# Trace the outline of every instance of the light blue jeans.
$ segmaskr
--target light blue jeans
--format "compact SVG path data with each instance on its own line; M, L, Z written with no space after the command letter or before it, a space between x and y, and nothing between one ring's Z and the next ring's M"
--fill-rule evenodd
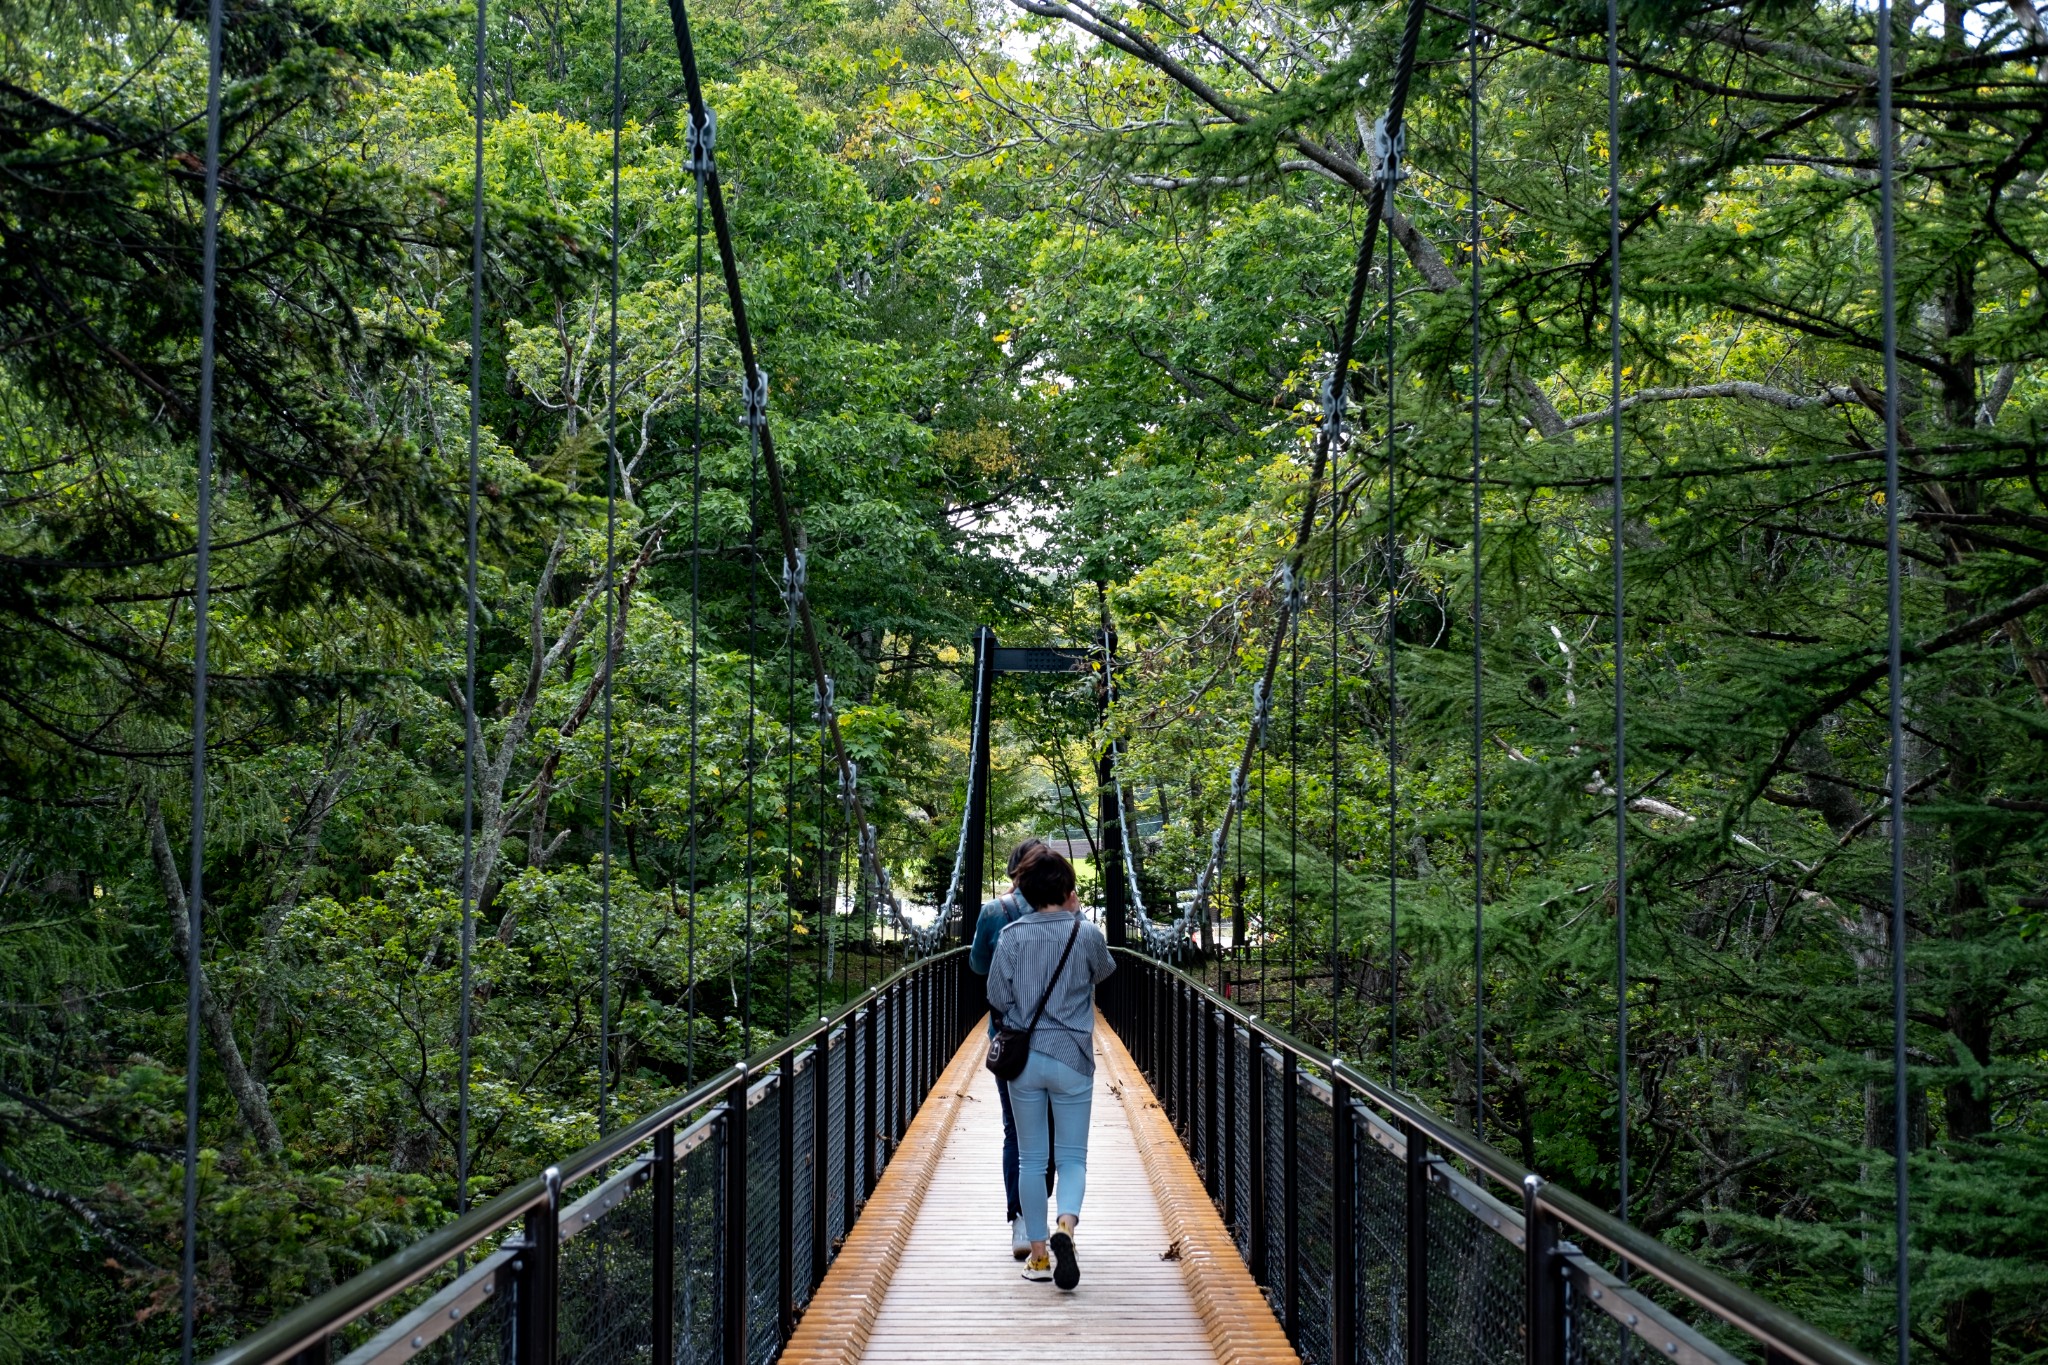
M1035 1242L1049 1238L1046 1173L1049 1155L1057 1170L1058 1216L1079 1216L1085 1191L1087 1150L1092 1102L1092 1078L1057 1060L1033 1050L1022 1073L1008 1084L1019 1142L1019 1178L1022 1213L1027 1235Z

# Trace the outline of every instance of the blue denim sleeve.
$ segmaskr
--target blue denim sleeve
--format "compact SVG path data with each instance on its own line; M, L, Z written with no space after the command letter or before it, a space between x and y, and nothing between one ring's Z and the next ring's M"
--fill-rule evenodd
M990 970L998 940L1006 922L1000 913L990 913L989 906L985 905L978 919L976 931L970 950L968 965L975 974L987 975Z

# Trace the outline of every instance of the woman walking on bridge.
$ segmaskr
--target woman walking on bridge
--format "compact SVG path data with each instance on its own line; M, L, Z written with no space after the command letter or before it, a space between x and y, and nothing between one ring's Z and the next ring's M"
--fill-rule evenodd
M991 1006L1019 1024L1037 1014L1025 1068L1008 1085L1018 1136L1021 1207L1031 1251L1023 1276L1072 1290L1080 1278L1073 1240L1085 1191L1087 1149L1093 1085L1094 987L1115 969L1101 931L1084 920L1077 900L1075 870L1067 858L1043 845L1028 852L1012 874L1017 888L1034 909L1002 929L989 973L988 994ZM1049 1155L1057 1170L1058 1228L1048 1236L1046 1171Z

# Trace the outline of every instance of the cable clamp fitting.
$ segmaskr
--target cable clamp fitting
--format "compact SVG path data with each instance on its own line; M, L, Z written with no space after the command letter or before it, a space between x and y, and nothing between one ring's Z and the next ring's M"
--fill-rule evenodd
M833 712L835 687L832 675L826 674L821 688L817 683L813 685L814 701L814 722L822 728L827 725Z
M1330 428L1331 440L1340 440L1343 434L1343 393L1339 373L1333 368L1321 387L1320 398L1325 427Z
M1306 597L1305 588L1295 575L1292 562L1282 564L1276 579L1286 608L1290 614L1298 615L1305 609Z
M1248 795L1248 774L1241 769L1233 774L1230 792L1230 803L1233 810L1239 812L1244 810ZM1220 848L1222 831L1219 827L1217 839Z
M717 135L717 119L714 111L707 105L702 109L701 119L694 113L686 129L686 157L683 169L700 179L714 170L714 153Z
M1403 162L1405 155L1405 127L1397 129L1389 136L1388 115L1382 115L1374 125L1374 149L1379 168L1378 179L1391 190L1407 177Z
M792 629L798 622L798 607L804 598L807 585L807 556L803 548L797 548L793 561L786 556L783 563L781 597L787 609Z
M760 429L766 427L768 402L768 376L766 371L757 368L753 375L743 379L743 393L744 411L741 424L751 428Z

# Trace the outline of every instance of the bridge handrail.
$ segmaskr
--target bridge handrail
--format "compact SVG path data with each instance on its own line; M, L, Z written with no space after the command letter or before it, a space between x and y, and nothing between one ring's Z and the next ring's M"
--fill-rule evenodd
M1759 1341L1777 1357L1807 1365L1873 1365L1869 1358L1677 1250L1543 1178L1416 1100L1384 1085L1333 1054L1240 1007L1182 969L1135 948L1117 948L1113 953L1171 976L1255 1039L1341 1080L1348 1089L1440 1149L1506 1189L1518 1202L1533 1197L1537 1209L1572 1227L1584 1239L1659 1280L1682 1297Z
M207 1365L271 1365L290 1360L382 1304L412 1288L458 1256L482 1244L547 1202L551 1188L560 1191L634 1150L667 1125L682 1126L695 1111L709 1111L731 1094L735 1081L768 1070L803 1052L844 1024L909 975L966 952L964 947L915 959L810 1025L692 1088L686 1094L567 1157L295 1309L211 1357Z

